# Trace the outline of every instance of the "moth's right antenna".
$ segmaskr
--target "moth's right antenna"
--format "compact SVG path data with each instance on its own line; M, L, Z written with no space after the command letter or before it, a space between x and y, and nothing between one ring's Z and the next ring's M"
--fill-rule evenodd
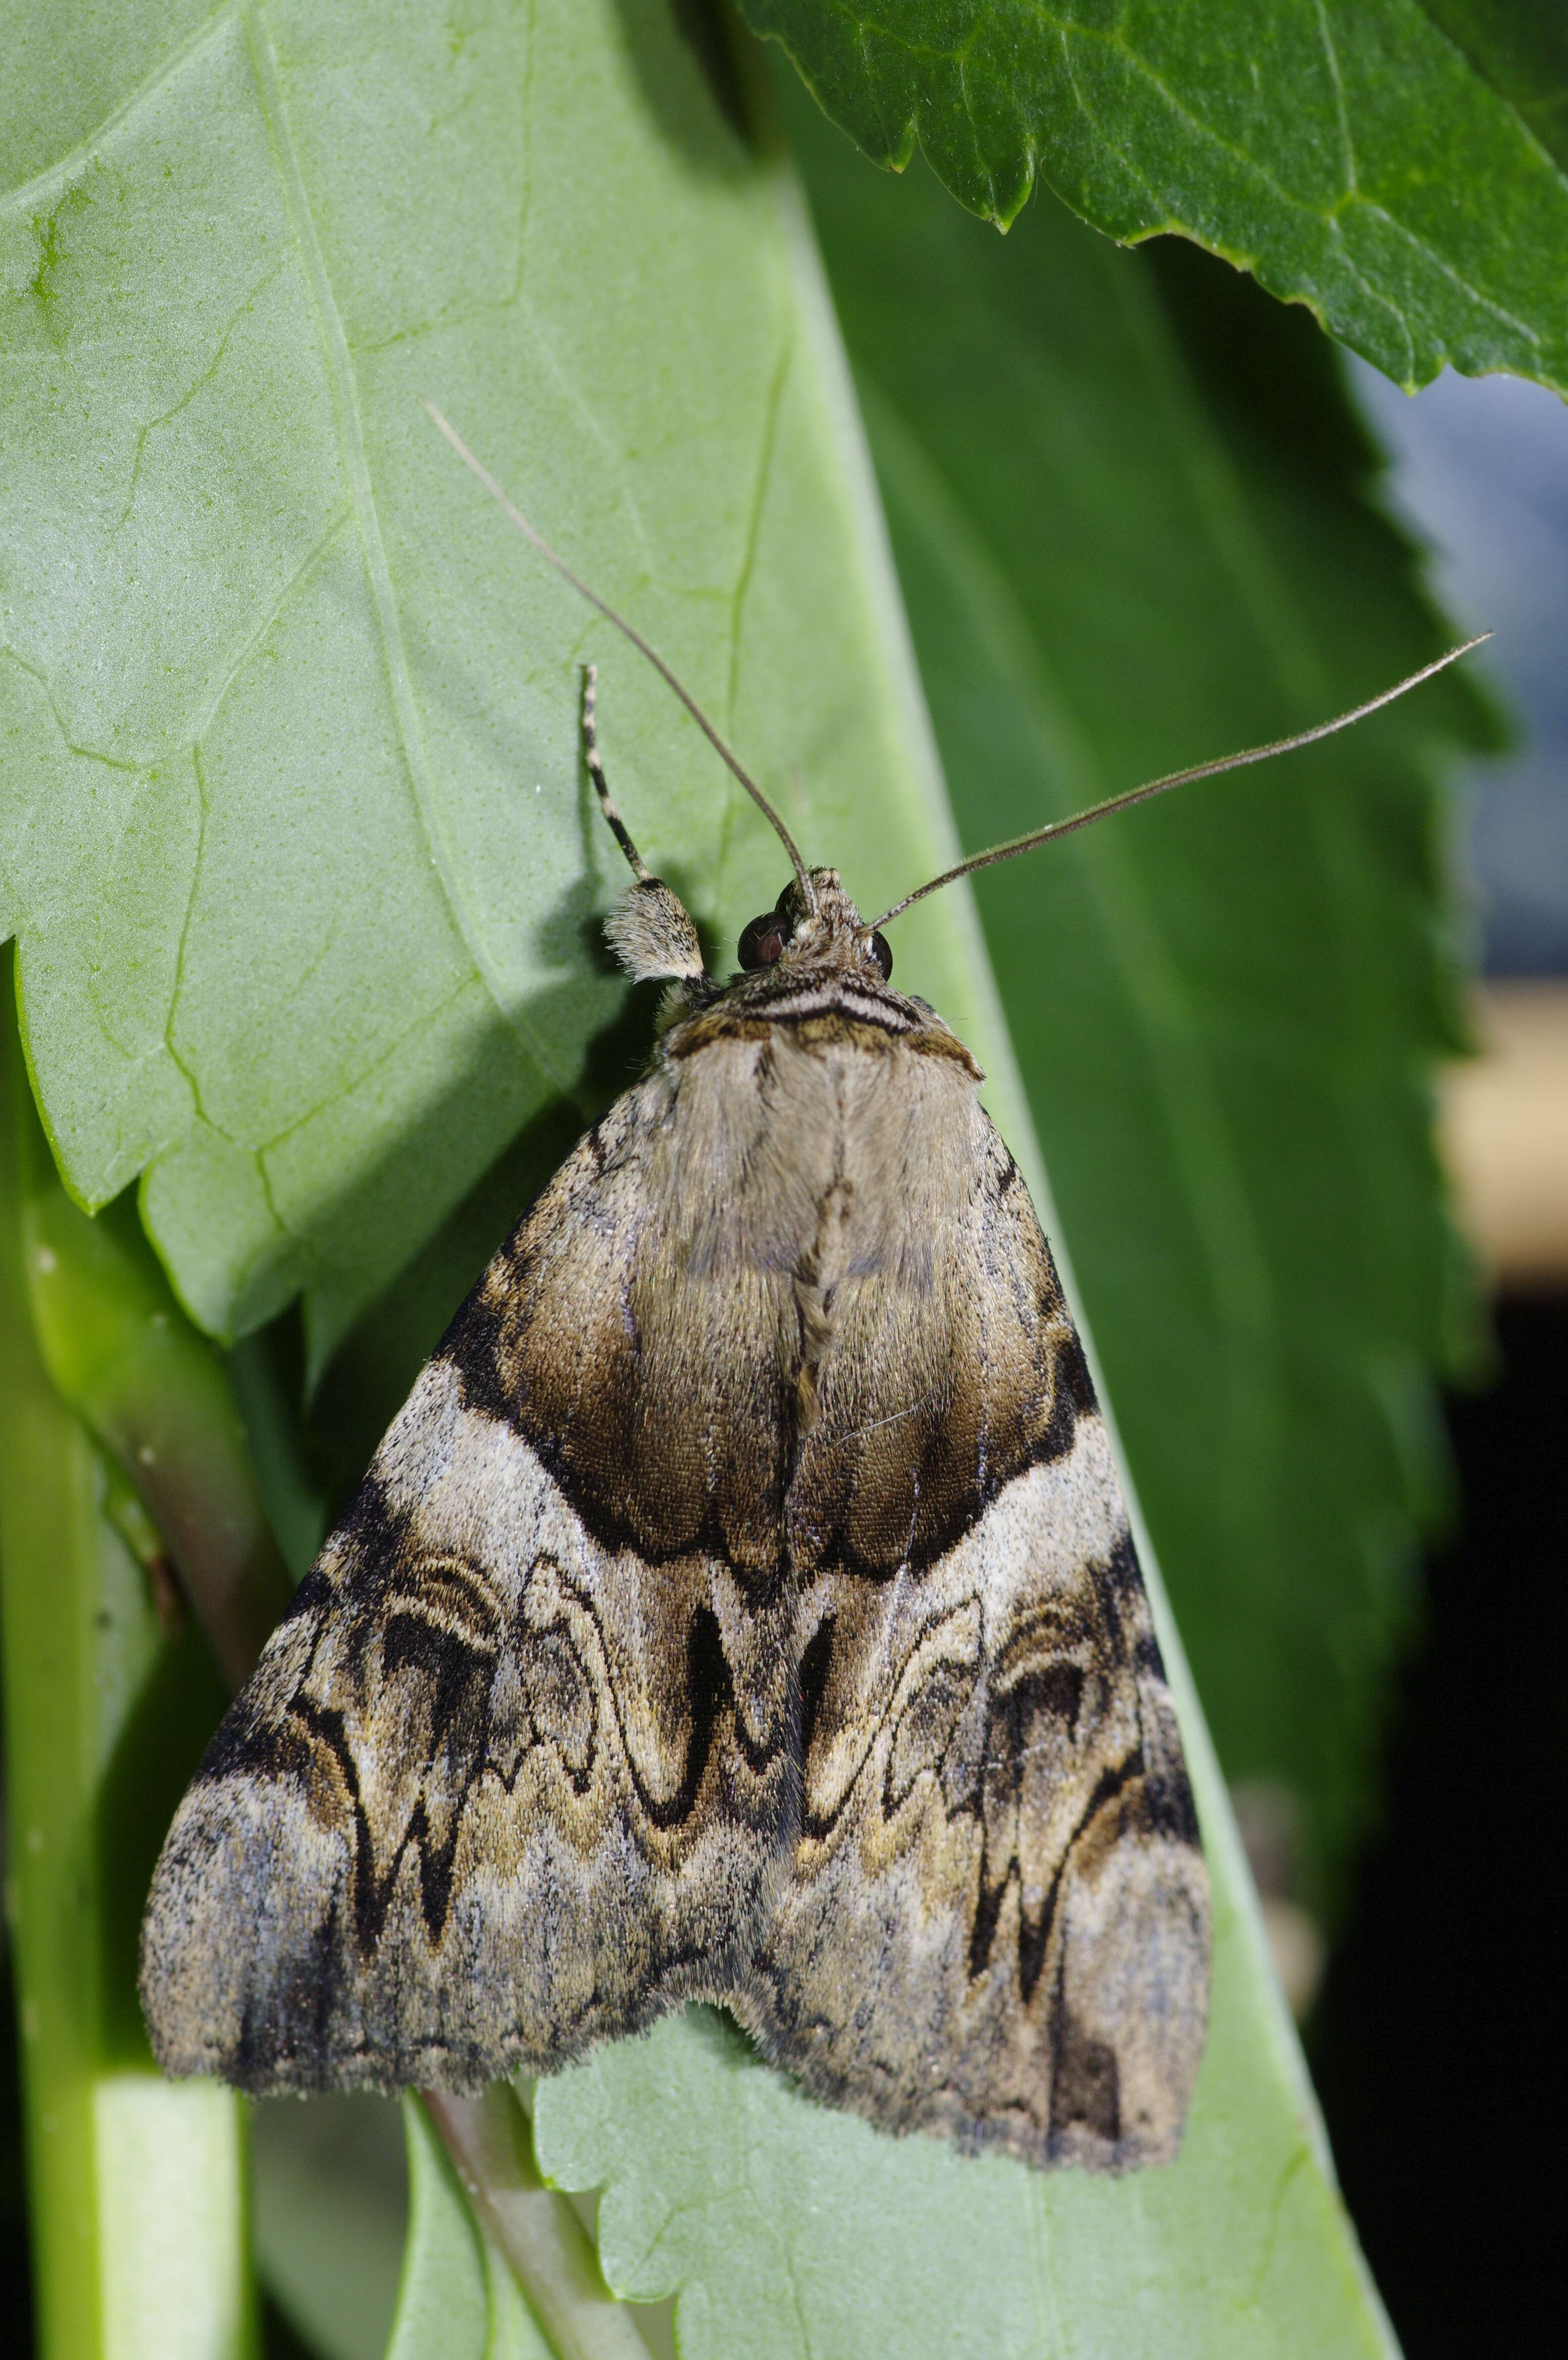
M676 895L646 868L611 796L598 750L597 734L597 666L585 667L581 710L582 734L587 767L606 820L631 869L635 880L603 923L606 938L633 980L669 978L678 985L708 982L699 939L693 922ZM689 995L679 1004L690 1006Z
M597 666L591 663L585 667L581 708L581 727L587 769L601 806L602 814L639 883L653 881L610 793L598 748L596 707L597 702Z
M807 911L815 912L817 904L809 870L783 819L757 781L750 775L698 704L658 652L634 627L575 573L508 497L433 401L423 398L422 405L461 460L515 526L552 567L636 647L673 691L777 834L791 860ZM617 813L610 823L635 869L640 865ZM614 808L598 775L594 779L609 818Z

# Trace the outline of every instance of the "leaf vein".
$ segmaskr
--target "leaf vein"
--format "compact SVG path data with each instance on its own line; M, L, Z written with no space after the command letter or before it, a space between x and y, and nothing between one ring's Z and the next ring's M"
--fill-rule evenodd
M1314 8L1326 64L1334 96L1341 142L1343 169L1348 191L1353 194L1357 193L1358 186L1354 143L1351 133L1346 98L1335 47L1323 0L1314 0Z
M1409 246L1465 297L1505 326L1521 335L1535 351L1542 350L1544 343L1541 333L1464 279L1456 268L1376 201L1357 192L1345 201L1347 209L1352 206L1377 218L1395 235Z
M0 213L27 212L58 190L62 191L94 161L98 150L143 104L176 77L181 69L232 26L236 11L225 6L180 42L143 82L69 151L27 180L0 194Z
M192 723L191 736L192 747L199 747L214 723L237 679L252 656L276 627L291 603L334 547L351 520L351 508L345 499L332 514L323 532L277 593L272 604L247 636L212 694L204 710Z
M740 563L731 601L730 653L727 695L727 726L732 728L738 696L744 606L753 576L760 542L766 490L772 473L784 394L793 358L793 338L786 331L770 382L762 422L758 462Z
M124 530L133 509L146 444L152 432L179 416L201 390L213 380L223 361L235 330L286 268L286 258L280 260L247 293L225 326L210 361L177 401L158 415L145 421L138 431L134 448L131 472L125 502L115 530Z
M470 903L455 847L444 821L422 739L399 609L384 544L361 420L357 382L287 116L275 54L255 0L243 0L242 12L260 102L296 235L314 297L354 515L358 528L386 668L393 715L408 781L443 894L467 954L504 1021L516 1026L517 1011Z
M109 768L146 779L150 776L150 765L111 755L73 738L62 715L49 674L9 642L0 642L0 655L34 681L43 694L62 742L70 753ZM30 817L32 805L26 806Z
M198 895L211 804L199 747L192 746L191 752L198 798L198 814L196 842L177 947L163 1041L170 1058L189 1087L196 1118L224 1137L229 1137L207 1114L199 1078L181 1053L175 1039L176 1022L183 987L188 944Z

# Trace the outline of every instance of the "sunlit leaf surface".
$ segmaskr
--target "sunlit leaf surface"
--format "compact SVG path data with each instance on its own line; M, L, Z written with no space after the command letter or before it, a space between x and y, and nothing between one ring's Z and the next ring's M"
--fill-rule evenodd
M1 392L9 422L0 534L7 612L0 675L5 913L16 930L26 1039L43 1110L70 1185L92 1207L142 1175L144 1216L184 1299L209 1329L243 1332L304 1289L316 1359L533 1114L584 1093L585 1059L624 997L588 936L624 872L582 795L575 722L580 661L598 657L606 755L631 823L725 937L779 890L780 853L661 683L512 534L433 432L418 397L435 397L581 570L635 615L783 799L817 857L837 858L869 898L928 865L939 842L918 727L905 716L836 407L845 397L792 190L751 159L686 40L657 13L631 20L602 5L477 8L456 22L348 5L223 10L160 40L104 18L97 53L74 11L28 10L13 40L37 74L13 73ZM953 1005L963 925L949 911L924 930L929 981Z

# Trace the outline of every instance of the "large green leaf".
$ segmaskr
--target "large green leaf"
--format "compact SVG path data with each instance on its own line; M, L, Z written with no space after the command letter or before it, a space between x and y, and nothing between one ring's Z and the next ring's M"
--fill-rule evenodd
M1451 1246L1430 1136L1434 1063L1453 1043L1454 973L1436 749L1495 735L1469 680L1456 672L1344 738L1275 767L1208 782L976 880L986 935L1120 1424L1226 1772L1283 1781L1306 1807L1320 1897L1366 1818L1388 1654L1406 1624L1417 1526L1440 1494L1431 1378L1454 1350ZM1045 198L1003 243L951 205L924 169L899 182L870 171L795 87L790 113L865 408L927 691L965 843L978 848L1188 762L1283 735L1376 693L1443 644L1400 539L1368 503L1375 461L1313 325L1190 248L1122 254Z
M1039 177L1090 223L1124 242L1176 230L1252 271L1276 296L1309 304L1332 333L1410 388L1449 362L1469 373L1510 369L1568 391L1568 182L1563 168L1563 35L1521 0L1202 0L1177 8L1165 0L740 0L754 29L783 40L826 111L878 162L902 169L917 141L944 183L969 209L1006 226Z
M0 674L0 836L30 1068L68 1185L93 1207L142 1175L142 1214L184 1300L210 1331L245 1331L303 1289L316 1360L532 1114L581 1090L587 1050L623 998L583 934L616 886L619 857L582 800L574 722L578 662L598 656L609 762L650 857L692 880L700 915L729 935L779 890L780 853L659 683L508 530L433 433L417 397L436 396L577 564L637 617L768 777L817 855L838 858L868 897L893 891L938 856L933 771L896 692L902 651L881 623L884 589L839 412L846 398L793 191L751 158L673 24L598 5L474 6L457 19L340 5L225 10L173 40L27 5L6 40L40 75L7 82L12 152L29 175L0 205L6 263L0 398L8 422L0 541L8 606ZM961 912L946 912L908 949L945 1003L970 1017Z

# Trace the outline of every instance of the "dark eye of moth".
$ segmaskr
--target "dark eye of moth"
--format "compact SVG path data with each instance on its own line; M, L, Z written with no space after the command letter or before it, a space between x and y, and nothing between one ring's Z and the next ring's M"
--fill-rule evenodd
M754 918L745 928L739 940L737 955L741 968L750 971L774 964L781 956L788 933L787 922L774 910Z
M873 932L870 940L871 956L878 966L884 982L890 980L893 966L893 955L891 947L881 932Z

